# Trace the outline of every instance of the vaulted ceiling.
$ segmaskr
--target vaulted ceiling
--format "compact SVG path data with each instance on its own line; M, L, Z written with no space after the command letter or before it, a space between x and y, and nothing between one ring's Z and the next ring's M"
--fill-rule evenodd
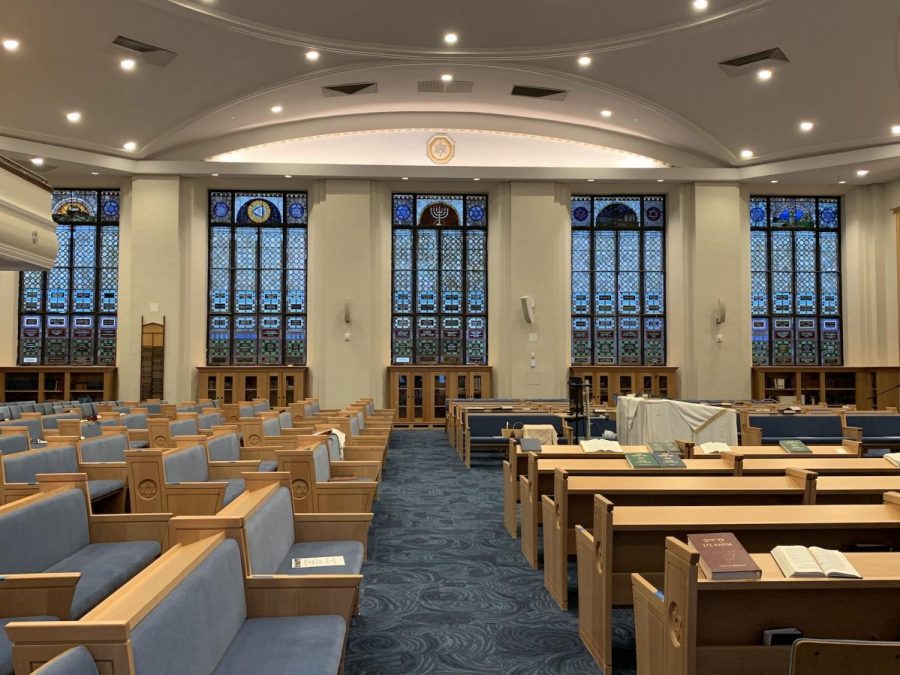
M677 180L768 180L878 182L900 177L900 51L900 4L895 0L712 0L700 11L693 0L457 0L451 4L429 1L297 0L3 0L0 39L18 39L18 49L0 51L0 152L22 159L43 156L48 179L61 172L284 173L315 175L409 175L462 177L478 166L482 176L640 178L663 176ZM447 166L432 166L424 156L427 136L442 131L457 135L459 153ZM733 77L718 65L721 61L779 47L788 60L753 65ZM118 35L172 52L140 53L112 44ZM514 86L561 91L548 97L513 95ZM767 82L756 77L761 66L773 71ZM128 57L137 63L129 72L119 65ZM448 31L459 36L455 45L444 42ZM80 111L77 124L65 116Z

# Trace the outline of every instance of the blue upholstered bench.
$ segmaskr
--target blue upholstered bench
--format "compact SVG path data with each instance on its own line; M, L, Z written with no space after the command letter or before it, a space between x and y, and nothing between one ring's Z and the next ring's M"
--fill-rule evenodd
M124 463L126 460L125 451L129 449L129 443L126 435L119 433L87 438L79 443L79 450L81 462L88 463L111 462Z
M153 415L160 415L162 409L160 403L152 402L143 403L143 407L147 410L148 414Z
M842 421L840 415L750 415L749 420L749 426L761 430L761 445L777 445L781 440L794 439L800 440L808 445L813 444L833 444L840 445L844 439Z
M149 440L146 438L148 429L147 423L148 419L147 414L138 412L125 414L121 420L122 424L129 430L129 443L131 448L138 449L144 449L149 447Z
M83 646L78 646L64 652L34 671L32 675L100 675L97 667L89 651Z
M219 462L233 462L241 460L241 450L240 441L237 433L225 433L215 435L209 438L206 442L206 446L210 461ZM259 464L256 470L260 472L271 472L277 470L277 461L273 460L262 460Z
M0 577L12 579L10 575L50 573L77 573L81 575L76 585L68 616L60 619L81 617L142 569L161 553L159 541L127 541L112 543L91 543L87 503L81 489L64 489L27 498L27 502L12 503L0 509ZM7 674L12 668L8 641L4 632L0 637L0 673ZM48 617L31 617L30 620L46 620ZM1 619L4 626L13 619Z
M266 412L270 410L270 405L268 399L263 401L254 401L252 405L255 416L262 412Z
M80 465L75 445L61 444L2 457L2 466L5 484L25 484L37 486L37 474L68 474L90 472L87 468ZM124 488L125 484L123 480L111 479L88 480L88 488L92 502L110 496Z
M76 413L70 412L68 413L46 414L41 417L41 422L44 430L56 430L59 428L58 421L61 419L80 419L80 416Z
M213 410L206 410L198 414L197 425L199 430L210 430L215 426L222 425L224 421L220 412Z
M44 437L41 419L37 417L28 417L24 418L20 418L4 422L0 422L0 428L11 427L23 427L27 429L31 445L31 447L36 448L43 447L41 442Z
M893 448L900 445L900 415L890 414L847 414L845 418L848 431L859 429L857 440L861 441L864 446L883 448Z
M29 449L28 440L26 436L19 434L8 434L6 435L0 435L0 451L4 456L22 452Z
M296 542L295 521L290 493L286 487L281 487L247 518L245 526L248 559L250 564L250 575L286 574L291 575L332 574L360 574L364 555L364 545L360 541L348 540ZM343 556L344 565L294 569L291 561L297 558L332 557Z
M331 464L331 459L328 444L326 443L316 445L312 450L313 460L316 482L321 483L325 483L331 481L332 477ZM351 481L342 476L341 482L375 482L373 478L369 477L358 477Z
M206 449L201 445L196 445L165 453L163 460L166 484L220 482L224 481L210 481L208 459ZM226 480L227 485L224 492L223 505L227 505L244 490L244 480L240 478L234 478Z

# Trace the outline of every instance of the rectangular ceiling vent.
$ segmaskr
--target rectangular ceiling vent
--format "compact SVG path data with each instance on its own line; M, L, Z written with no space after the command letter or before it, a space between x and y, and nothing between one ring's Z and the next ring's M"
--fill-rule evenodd
M112 42L119 53L126 52L131 52L140 55L140 61L159 67L164 67L170 63L177 55L177 53L154 45L123 36L119 35Z
M471 93L475 83L471 81L454 80L449 82L445 82L441 80L433 80L429 81L418 81L418 93L445 93L456 94Z
M770 68L781 66L790 62L784 52L779 48L770 49L726 60L719 63L719 66L731 77L737 77L758 71L759 69Z
M566 90L555 89L531 86L514 85L510 95L558 101L564 101L568 93Z
M367 83L359 83L338 85L326 86L322 87L322 93L324 97L349 96L353 95L374 94L378 92L377 83L371 82Z

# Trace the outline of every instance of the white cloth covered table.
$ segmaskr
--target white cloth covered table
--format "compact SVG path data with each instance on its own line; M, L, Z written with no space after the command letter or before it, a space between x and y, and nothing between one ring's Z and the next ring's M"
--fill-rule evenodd
M617 404L617 438L621 445L643 445L652 441L691 441L698 444L708 442L723 442L734 446L738 445L736 411L720 407L670 400L641 398L630 396L619 396Z
M523 437L539 439L541 445L557 445L557 432L553 425L526 425L523 425Z

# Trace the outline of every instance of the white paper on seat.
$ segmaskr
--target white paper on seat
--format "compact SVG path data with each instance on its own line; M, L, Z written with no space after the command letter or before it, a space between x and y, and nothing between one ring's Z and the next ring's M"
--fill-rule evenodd
M292 559L292 569L297 569L318 567L345 566L345 560L344 556L330 556L331 557L295 558Z
M617 404L617 432L619 442L623 445L643 445L652 441L669 441L684 440L696 443L719 442L734 446L738 445L736 411L720 407L669 400L647 399L629 396L619 396Z
M523 438L534 438L539 440L542 445L557 445L557 433L553 425L523 425Z

